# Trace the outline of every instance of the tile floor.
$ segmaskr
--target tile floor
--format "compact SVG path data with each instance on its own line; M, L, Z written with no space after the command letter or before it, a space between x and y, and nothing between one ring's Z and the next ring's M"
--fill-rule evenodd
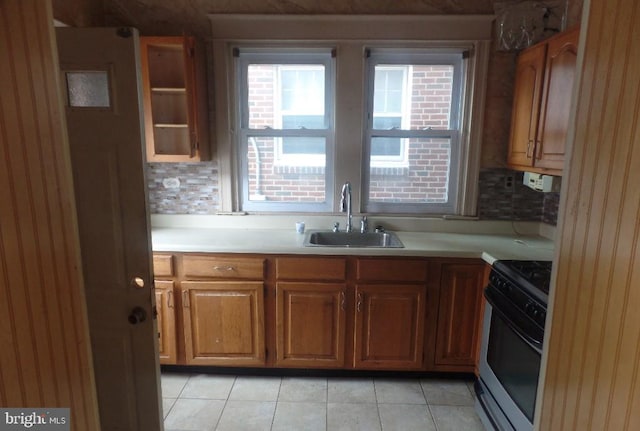
M163 405L166 431L237 431L248 430L337 431L341 430L392 431L484 431L474 409L474 398L471 382L456 380L367 378L229 376L225 375L162 373Z

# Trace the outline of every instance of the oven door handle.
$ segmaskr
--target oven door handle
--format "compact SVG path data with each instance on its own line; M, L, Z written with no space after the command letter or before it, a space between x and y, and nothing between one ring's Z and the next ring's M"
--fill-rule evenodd
M492 292L486 288L484 295L489 304L493 307L491 311L499 315L507 326L523 341L538 353L542 354L542 342L538 341L522 331L516 323L505 313L501 310L493 297Z

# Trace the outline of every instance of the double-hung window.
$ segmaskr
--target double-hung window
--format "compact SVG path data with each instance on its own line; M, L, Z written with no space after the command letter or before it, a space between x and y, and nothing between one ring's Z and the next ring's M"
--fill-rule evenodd
M333 191L333 156L334 70L332 49L313 48L302 50L282 48L248 49L239 48L237 59L239 85L237 91L239 103L238 123L239 161L242 182L241 195L243 209L259 211L327 211L331 210Z
M392 213L401 211L428 214L455 214L457 209L458 174L460 162L461 127L461 111L464 80L464 56L462 51L379 49L369 51L367 63L367 78L368 86L363 175L363 207L366 212L379 213Z

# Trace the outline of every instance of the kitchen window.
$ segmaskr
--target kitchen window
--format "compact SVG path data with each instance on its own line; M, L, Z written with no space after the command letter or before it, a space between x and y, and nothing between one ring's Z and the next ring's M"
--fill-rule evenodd
M213 70L221 207L222 211L331 213L339 210L338 194L344 182L352 184L354 213L448 216L474 216L476 212L486 73L490 49L491 16L371 16L211 15L212 26ZM265 73L270 77L260 76L262 88L248 80L254 74ZM252 99L261 90L265 100ZM271 110L269 114L259 114L259 107ZM437 112L425 113L430 103ZM266 174L281 175L277 181Z
M274 49L238 49L237 60L238 85L237 92L240 111L238 117L238 144L242 190L242 209L265 211L330 211L331 205L332 165L329 155L333 149L333 58L331 49Z
M459 154L460 134L459 109L463 92L464 50L445 52L426 49L422 50L382 49L367 51L367 72L368 92L363 175L363 205L365 212L378 213L397 212L398 204L402 205L402 212L449 214L456 214L457 171Z

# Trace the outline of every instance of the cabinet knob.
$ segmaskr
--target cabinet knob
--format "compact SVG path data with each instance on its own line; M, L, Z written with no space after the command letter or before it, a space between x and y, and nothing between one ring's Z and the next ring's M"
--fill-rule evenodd
M362 294L360 293L358 293L357 298L357 303L356 308L358 313L359 312L361 311L362 301Z
M129 323L133 325L135 325L141 323L145 321L147 317L147 314L145 310L141 307L135 307L131 312L128 318Z

